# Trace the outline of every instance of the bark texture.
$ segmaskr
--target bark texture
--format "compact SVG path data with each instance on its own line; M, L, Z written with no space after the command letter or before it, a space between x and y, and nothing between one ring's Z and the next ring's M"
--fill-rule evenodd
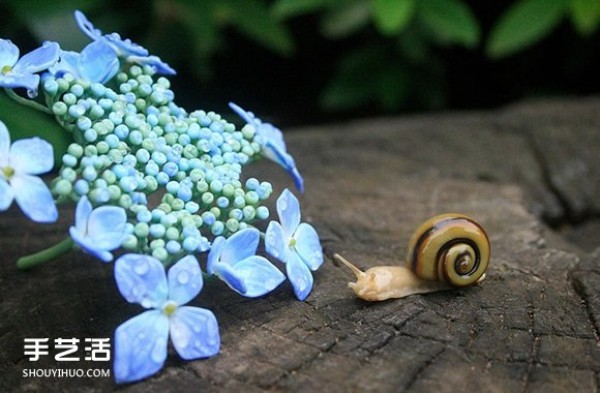
M157 376L140 383L119 387L109 378L23 378L24 368L110 368L109 362L58 362L49 355L33 363L23 354L23 339L34 337L62 338L111 337L115 326L143 310L121 298L112 277L112 264L104 264L82 253L72 253L33 271L18 271L14 263L18 257L46 247L63 239L73 218L71 207L62 208L58 224L42 226L29 223L15 207L0 216L0 349L0 391L161 392L165 391L242 392L454 392L461 391L512 392L591 392L600 390L600 251L593 251L600 243L596 218L600 216L600 98L524 103L496 111L469 112L376 119L302 129L287 135L288 146L305 178L306 193L301 198L303 219L319 230L327 259L316 275L314 290L305 303L296 301L287 282L266 298L246 299L227 289L221 281L209 281L193 304L213 310L219 322L222 342L220 355L204 361L182 362L172 350L164 368ZM487 229L492 245L492 257L486 280L480 286L371 304L355 298L346 283L354 278L344 266L336 266L329 257L337 251L363 268L402 262L413 230L426 218L444 212L460 212L473 216ZM251 167L249 172L275 184L275 196L292 182L274 164L263 162Z

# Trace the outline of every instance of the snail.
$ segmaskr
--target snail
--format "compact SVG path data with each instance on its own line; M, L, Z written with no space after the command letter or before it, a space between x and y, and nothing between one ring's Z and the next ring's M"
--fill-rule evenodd
M347 283L358 297L368 301L379 301L394 298L400 298L415 294L428 293L479 284L485 279L485 272L489 264L490 252L489 238L481 225L471 218L462 214L451 213L438 215L424 222L410 238L405 266L383 266L373 267L363 272L338 254L334 254L334 259L349 267L356 276L358 281Z

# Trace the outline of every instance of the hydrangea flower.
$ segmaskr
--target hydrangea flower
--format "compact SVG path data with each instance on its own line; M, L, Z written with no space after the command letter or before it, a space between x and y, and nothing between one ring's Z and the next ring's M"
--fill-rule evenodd
M92 24L82 12L77 10L75 13L75 19L80 29L89 37L95 41L102 40L106 40L117 56L124 58L127 62L142 65L148 65L154 67L157 73L161 74L172 75L176 74L175 70L171 68L168 64L162 61L156 56L150 56L147 49L133 42L129 39L122 39L118 33L104 34Z
M75 218L75 225L70 228L69 232L72 238L83 250L105 262L110 262L113 258L111 251L121 246L126 236L126 214L124 208L113 206L103 206L93 209L91 204L87 197L83 196L79 201L76 207Z
M256 140L262 147L262 154L269 159L275 162L284 168L292 178L297 189L303 193L303 179L297 168L293 157L287 153L286 145L283 138L283 133L276 127L269 123L264 123L251 112L247 111L230 101L229 106L233 110L248 124L253 126L257 132Z
M247 297L258 297L270 292L283 282L285 277L280 271L265 258L255 255L259 243L260 235L258 229L248 228L235 233L227 239L218 236L213 243L207 260L207 273L218 275L230 288Z
M80 53L69 51L61 51L60 60L48 70L53 74L59 77L66 73L70 74L76 78L93 82L106 83L115 76L119 69L119 60L106 39L100 39L87 45Z
M11 146L10 136L4 123L0 121L0 211L7 210L15 199L24 214L34 221L39 222L55 222L58 217L58 212L50 191L42 179L36 176L50 171L54 164L53 148L49 143L37 137L15 141Z
M287 275L294 289L296 297L301 301L305 299L311 291L313 283L313 278L310 270L315 271L323 264L323 252L317 232L310 224L300 222L301 217L298 199L286 188L277 200L276 206L280 222L271 221L268 226L265 239L266 251L273 256L286 264Z
M10 40L0 39L0 86L10 88L15 88L22 87L27 89L30 97L34 97L37 93L40 77L36 73L47 69L58 61L60 49L58 44L54 42L44 42L41 47L25 55L19 59L19 49Z
M184 359L189 360L213 356L219 352L220 340L217 320L211 311L199 307L183 306L199 294L203 286L202 271L194 256L186 256L172 266L166 276L163 264L153 257L137 254L125 254L115 262L115 279L119 290L129 303L140 303L145 308L151 309L123 323L116 329L114 349L114 376L118 383L133 382L148 377L161 369L167 356L167 346L169 335L177 353Z

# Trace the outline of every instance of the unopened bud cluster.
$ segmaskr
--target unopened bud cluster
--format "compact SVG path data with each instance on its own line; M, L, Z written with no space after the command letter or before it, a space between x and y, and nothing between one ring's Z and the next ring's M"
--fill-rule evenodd
M164 77L155 78L154 69L149 66L131 66L127 71L119 73L110 86L75 79L69 73L59 78L47 74L41 84L57 121L73 134L74 141L63 156L60 176L52 183L52 192L57 198L77 200L84 195L96 206L107 204L122 206L128 212L128 236L123 245L126 249L150 254L164 262L171 262L186 254L205 251L209 248L207 236L229 235L243 229L256 220L267 220L270 211L262 204L272 194L271 184L252 178L242 180L242 167L260 154L261 146L253 140L256 134L253 126L247 125L240 130L213 112L195 111L189 114L175 104L169 81Z

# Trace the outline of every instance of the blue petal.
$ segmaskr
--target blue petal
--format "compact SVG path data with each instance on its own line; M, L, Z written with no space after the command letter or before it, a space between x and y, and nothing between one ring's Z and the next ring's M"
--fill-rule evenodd
M36 175L48 172L53 169L54 161L53 148L51 144L44 140L37 137L18 140L13 143L10 149L10 159L11 165L17 172Z
M178 308L171 317L170 324L170 333L171 339L176 350L183 359L188 360L208 357L218 354L220 347L220 338L217 320L212 312L206 309L195 307L186 306Z
M264 123L251 112L246 111L230 101L229 106L233 110L249 124L256 128L257 136L257 142L261 144L263 148L262 151L263 155L282 166L292 177L295 185L301 193L303 190L303 179L298 170L292 157L287 152L282 132L270 123Z
M213 266L214 270L214 274L216 275L223 281L232 289L237 292L243 295L248 291L242 278L243 277L239 277L235 269L231 265L224 263L218 262Z
M299 203L296 197L286 188L279 197L276 202L276 206L281 225L283 229L283 232L286 237L291 237L300 223L300 219L301 219Z
M101 39L87 45L82 51L79 58L79 64L81 76L92 82L104 83L110 80L118 72L119 66L119 61L114 51L105 39Z
M103 261L104 262L108 262L112 261L113 257L112 253L103 249L98 248L92 239L88 237L83 233L79 231L73 226L69 230L69 234L78 246L86 252Z
M103 36L102 38L107 40L112 46L118 56L126 57L127 58L131 56L147 56L149 52L147 49L133 42L129 39L122 39L118 33L111 33Z
M225 244L222 249L220 257L220 262L232 265L246 258L255 254L260 240L260 232L254 228L247 228L237 232L227 239Z
M294 184L300 193L304 193L304 183L303 178L298 170L294 165L288 172L292 177Z
M219 260L221 255L222 249L226 244L226 239L220 235L219 237L215 238L209 252L207 259L207 273L211 275L215 273L215 267Z
M159 311L153 310L143 313L121 324L115 331L114 354L114 375L117 383L127 383L141 380L159 371L163 366L167 356L167 348L169 332L169 318Z
M7 66L12 68L17 62L19 57L19 50L17 46L13 44L10 40L6 39L0 39L0 69L1 69Z
M8 165L8 160L10 148L10 135L4 123L0 120L0 167Z
M291 155L281 150L269 141L267 141L263 148L263 154L268 158L272 160L277 163L285 169L292 178L297 189L302 193L304 190L303 179L297 168L294 160Z
M301 223L297 229L294 237L296 241L296 245L295 248L303 262L313 271L317 270L323 264L323 250L316 230L309 224L305 223Z
M26 175L15 175L11 180L11 185L15 194L16 201L25 215L35 222L40 222L47 223L56 221L58 217L58 212L52 196L46 184L38 177Z
M284 153L287 152L286 144L285 144L282 131L276 127L269 123L261 123L257 130L258 134L263 141L264 145L268 142L275 148Z
M196 258L192 255L188 255L180 260L168 270L169 299L180 305L186 304L199 294L203 285L202 271Z
M0 211L7 210L11 204L14 198L14 193L11 187L4 179L0 178Z
M243 295L250 298L261 296L270 292L278 286L285 280L285 276L272 264L266 258L259 256L251 256L236 264L233 268L237 277L243 281L246 291Z
M121 246L126 236L126 213L123 208L114 206L102 206L93 210L89 216L87 223L87 235L96 245L99 249L108 250L113 250Z
M271 221L268 226L266 231L265 240L265 246L266 252L276 258L285 263L287 261L287 257L290 252L289 249L289 238L286 237L280 224L275 221Z
M77 10L75 12L75 18L78 25L81 30L93 40L97 40L101 38L102 34L100 30L95 28L94 26L81 11Z
M28 91L28 95L33 98L37 95L37 91L39 84L40 79L39 75L29 74L23 74L19 73L9 72L8 74L4 74L0 73L0 86L10 88L26 88Z
M311 273L305 263L303 263L297 255L293 254L294 256L287 261L286 268L287 275L293 287L294 292L298 300L303 301L311 292L313 284L313 278Z
M76 207L75 214L75 227L83 236L87 236L87 226L89 217L92 211L92 206L90 202L87 197L88 196L84 196L80 198L80 199Z
M251 125L255 125L255 119L254 115L250 112L245 111L245 110L234 103L233 102L229 102L229 107L237 114L247 123Z
M48 69L49 72L57 77L61 77L65 74L68 73L77 78L81 78L79 67L79 53L74 52L70 51L60 51L60 60L55 64Z
M25 55L17 61L13 68L13 72L17 73L30 74L45 70L57 62L59 58L60 47L56 42L45 41L42 46Z
M146 255L136 254L125 254L116 260L114 273L116 282L120 292L128 302L141 304L144 308L156 308L161 307L168 298L168 288L165 270L161 262L154 258Z

